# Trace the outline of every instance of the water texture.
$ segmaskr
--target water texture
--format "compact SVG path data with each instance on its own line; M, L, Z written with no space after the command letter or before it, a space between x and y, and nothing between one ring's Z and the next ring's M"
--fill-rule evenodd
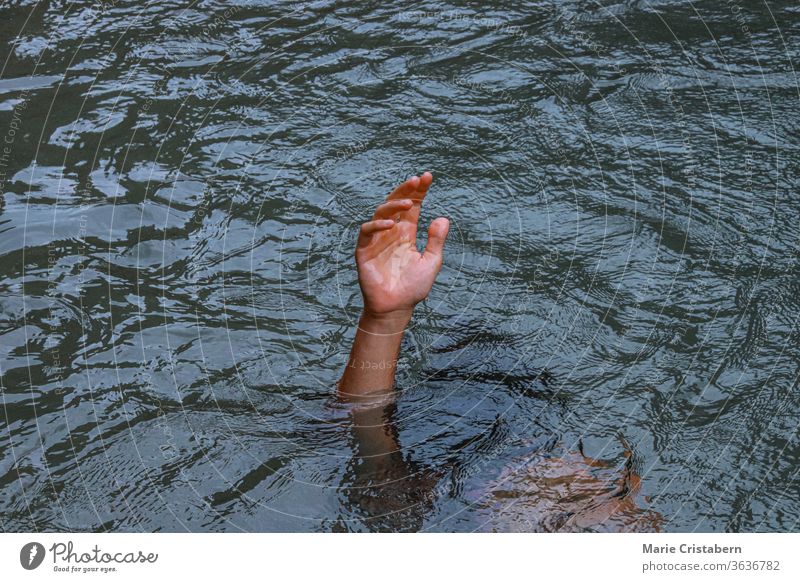
M0 531L792 531L800 519L798 222L800 7L790 1L577 1L425 3L201 1L20 2L0 0L0 396ZM427 169L435 175L422 221L444 214L453 221L442 273L404 338L396 398L374 409L336 402L333 390L347 356L361 302L352 255L358 226L396 183Z

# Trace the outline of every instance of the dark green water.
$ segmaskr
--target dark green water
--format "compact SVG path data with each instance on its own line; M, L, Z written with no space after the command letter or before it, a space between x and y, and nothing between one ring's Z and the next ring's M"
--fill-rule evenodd
M667 531L796 531L800 517L798 222L800 8L793 2L519 2L420 4L373 2L12 2L0 0L0 349L0 530L192 531L559 530L573 511L563 498L551 504L553 459L578 448L609 466L589 469L588 489L573 494L579 504L622 475L641 480L641 490L620 494ZM332 398L361 306L352 257L357 225L396 183L426 169L436 177L422 217L449 216L453 225L441 276L405 338L396 401L381 410L354 410ZM631 530L630 520L596 519L574 529Z

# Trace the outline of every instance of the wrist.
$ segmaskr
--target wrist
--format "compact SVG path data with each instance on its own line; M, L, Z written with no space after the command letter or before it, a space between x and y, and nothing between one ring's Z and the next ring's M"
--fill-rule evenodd
M411 319L413 310L411 309L406 309L377 313L364 309L359 324L360 328L370 333L389 335L403 332Z

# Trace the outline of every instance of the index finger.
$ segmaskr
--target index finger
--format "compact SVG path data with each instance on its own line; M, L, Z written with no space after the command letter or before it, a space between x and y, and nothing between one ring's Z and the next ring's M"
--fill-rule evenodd
M386 199L390 200L406 198L414 200L416 202L421 202L424 198L432 182L432 176L430 172L424 172L421 177L413 176L408 179L396 188Z

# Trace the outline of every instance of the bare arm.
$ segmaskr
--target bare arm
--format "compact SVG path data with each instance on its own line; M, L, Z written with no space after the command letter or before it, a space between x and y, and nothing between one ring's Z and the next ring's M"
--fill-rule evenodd
M355 255L364 305L349 360L338 386L338 391L341 397L365 397L390 390L394 384L396 365L403 333L410 320L415 305L426 298L441 267L445 240L449 230L449 220L439 217L431 223L428 233L428 242L423 254L418 251L416 242L417 228L422 202L432 181L431 173L426 172L420 177L414 176L396 188L376 210L372 220L362 225Z

